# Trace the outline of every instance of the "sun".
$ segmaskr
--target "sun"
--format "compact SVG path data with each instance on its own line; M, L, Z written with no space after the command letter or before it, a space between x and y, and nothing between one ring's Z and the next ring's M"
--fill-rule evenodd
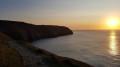
M118 22L116 19L113 19L109 20L109 26L117 26Z
M114 30L119 29L120 24L120 20L119 17L115 16L110 16L106 18L106 23L107 27L106 25L107 29Z

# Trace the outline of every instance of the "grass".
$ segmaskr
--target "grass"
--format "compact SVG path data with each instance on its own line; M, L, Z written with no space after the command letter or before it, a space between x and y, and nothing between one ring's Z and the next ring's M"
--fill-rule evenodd
M2 33L0 33L0 40L5 41L9 41L13 39L9 37L9 36Z
M22 56L14 49L11 48L7 42L0 41L0 67L24 67L24 64Z

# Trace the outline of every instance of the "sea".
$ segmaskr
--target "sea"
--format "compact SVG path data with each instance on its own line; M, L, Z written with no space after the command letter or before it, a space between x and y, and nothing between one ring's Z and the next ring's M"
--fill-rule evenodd
M86 63L91 65L95 67L120 67L120 32L118 29L117 31L111 30L82 30L80 31L73 31L74 33L73 35L61 36L60 37L44 39L33 42L32 45L33 45L40 48L47 50L55 54L60 56L72 58Z

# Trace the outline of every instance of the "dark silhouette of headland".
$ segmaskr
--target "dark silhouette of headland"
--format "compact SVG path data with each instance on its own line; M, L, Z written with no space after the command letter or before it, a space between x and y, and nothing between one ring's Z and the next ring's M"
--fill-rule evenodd
M29 42L38 40L44 38L48 38L60 36L71 34L73 34L73 33L69 28L62 26L47 25L36 25L30 24L23 22L12 21L0 20L0 32L1 32L11 37L12 39L25 41Z

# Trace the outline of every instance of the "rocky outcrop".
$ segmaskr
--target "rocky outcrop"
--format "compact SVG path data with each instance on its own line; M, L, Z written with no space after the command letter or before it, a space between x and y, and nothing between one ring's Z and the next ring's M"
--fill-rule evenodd
M37 25L29 24L24 22L10 21L4 20L0 20L0 32L1 32L7 35L13 39L16 40L20 40L24 41L29 42L44 38L48 38L60 36L71 34L73 34L73 33L69 28L62 26L47 25Z

